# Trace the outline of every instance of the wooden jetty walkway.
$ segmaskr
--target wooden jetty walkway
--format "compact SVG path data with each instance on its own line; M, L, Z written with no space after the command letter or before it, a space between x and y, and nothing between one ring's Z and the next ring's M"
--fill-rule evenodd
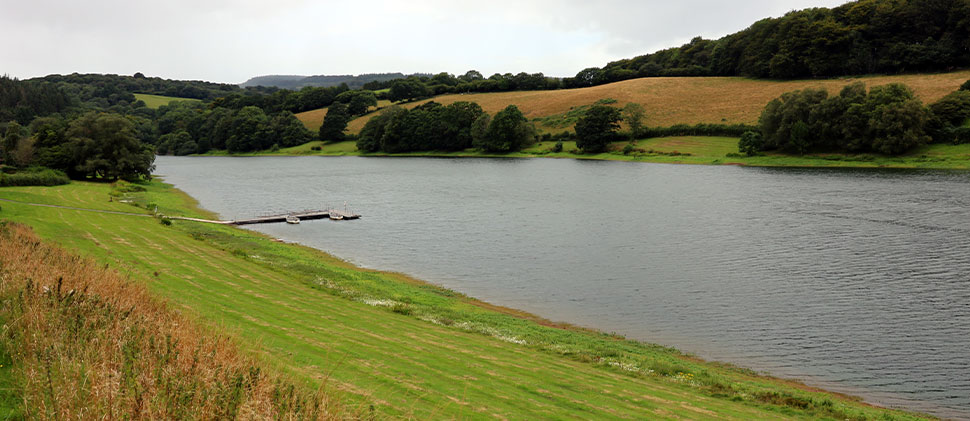
M258 217L250 219L227 221L232 225L242 225L270 223L286 222L286 218L290 216L295 216L301 221L308 220L323 219L351 220L360 218L360 214L348 213L331 209L327 210L306 211Z
M185 220L226 225L245 225L271 223L279 223L286 222L287 217L293 216L299 218L299 221L321 219L350 220L359 219L361 215L353 213L345 212L333 209L327 210L313 210L255 217L256 218L223 221L184 217L180 217L168 216L169 219Z

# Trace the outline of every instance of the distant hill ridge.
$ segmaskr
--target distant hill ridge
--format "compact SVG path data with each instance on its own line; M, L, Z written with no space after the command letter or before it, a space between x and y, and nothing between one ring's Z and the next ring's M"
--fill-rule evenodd
M253 87L257 86L276 87L283 89L298 89L309 86L314 87L331 87L346 83L350 89L358 89L368 82L383 82L412 76L398 72L393 73L378 73L355 75L315 75L311 76L297 75L270 75L254 77L239 85L243 87ZM430 74L413 74L419 76L430 76Z

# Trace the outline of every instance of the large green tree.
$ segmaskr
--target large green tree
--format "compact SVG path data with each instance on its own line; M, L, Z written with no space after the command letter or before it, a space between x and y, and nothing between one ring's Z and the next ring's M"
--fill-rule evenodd
M788 152L803 153L813 145L818 135L811 130L799 130L794 137L791 131L797 123L809 124L812 109L826 99L828 95L824 89L806 89L783 94L780 98L771 101L766 107L759 120L766 149L778 149Z
M429 96L431 93L428 87L423 83L417 80L409 79L401 79L395 81L392 83L388 92L388 99L393 102L402 101L413 100Z
M334 102L328 109L318 133L319 139L323 141L332 141L330 142L342 141L346 138L344 132L351 117L347 106L339 102Z
M358 150L365 152L376 152L382 150L382 140L384 136L387 125L396 115L409 112L405 109L398 106L392 106L383 110L377 115L371 118L362 129L358 137L357 144Z
M576 122L575 129L577 138L576 144L582 151L595 153L604 151L607 145L618 138L619 123L621 120L621 111L613 107L601 104L597 104L590 107L580 119Z
M473 138L471 132L473 123L481 116L485 114L481 107L476 103L464 101L459 101L446 106L441 110L442 134L438 145L438 149L447 150L463 150L473 146Z
M253 106L248 106L241 109L233 116L231 124L229 128L229 136L226 142L227 149L231 152L244 152L268 149L274 142L273 135L270 129L270 120L260 108Z
M73 146L76 158L72 168L67 169L69 173L77 176L101 178L111 180L121 178L126 179L149 178L153 169L154 155L151 146L139 142L135 136L132 122L117 114L90 112L71 122L66 133L67 141Z
M282 147L290 147L300 145L310 141L312 136L303 123L292 113L288 111L283 111L273 116L270 122L270 129L273 134L277 144Z
M874 87L867 93L863 84L857 83L845 86L838 96L829 98L824 90L809 89L786 93L768 104L760 117L759 122L764 141L763 148L802 154L814 150L843 150L853 152L871 151L892 155L899 154L930 141L929 130L934 117L904 84L892 84Z
M930 115L928 110L913 94L909 88L901 84L890 84L872 88L866 102L870 118L869 122L870 130L871 146L873 150L885 154L894 155L902 153L922 144L929 143L930 139L926 132L926 125Z
M641 135L643 127L643 120L646 113L644 107L640 104L630 102L622 110L622 120L627 124L630 129L630 137L633 139L637 139Z
M10 163L14 163L13 154L19 142L25 137L26 131L17 121L12 121L6 124L6 128L3 132L0 144L0 162Z
M497 113L490 123L484 136L481 148L487 152L513 152L531 144L535 141L535 134L534 129L518 108L514 105L510 105Z
M349 113L354 116L366 114L371 106L377 106L377 100L375 95L372 91L364 90L350 90L337 95L334 101L343 103L347 105Z
M933 114L945 122L953 126L963 126L970 118L970 91L961 89L953 92L945 96L929 107Z

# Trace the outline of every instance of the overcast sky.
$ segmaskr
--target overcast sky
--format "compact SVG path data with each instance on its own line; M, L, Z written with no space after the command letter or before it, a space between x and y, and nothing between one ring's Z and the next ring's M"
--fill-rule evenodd
M459 74L475 68L487 76L494 73L541 72L553 76L571 76L586 67L601 66L610 61L681 45L697 35L714 39L743 29L760 18L781 16L788 11L811 7L834 7L846 0L641 0L490 0L477 2L424 0L334 2L305 0L156 0L148 2L133 0L0 0L0 73L21 78L73 72L131 74L139 71L149 76L240 83L253 76L273 74L352 74L386 72L448 72Z

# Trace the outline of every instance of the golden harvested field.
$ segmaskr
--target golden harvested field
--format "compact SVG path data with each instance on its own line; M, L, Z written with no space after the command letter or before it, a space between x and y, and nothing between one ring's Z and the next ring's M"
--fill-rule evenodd
M776 81L758 80L734 77L672 77L636 79L588 88L566 90L444 95L432 99L445 105L458 101L471 101L480 104L486 112L493 114L510 104L517 105L529 120L565 113L574 107L587 105L604 98L614 98L621 107L629 102L641 103L646 109L646 124L650 126L669 126L674 124L719 123L755 123L763 108L769 101L785 92L807 88L826 88L830 94L836 94L843 86L856 81L863 81L870 87L897 82L907 84L926 103L930 103L955 90L970 77L970 69L951 73L860 77L818 80ZM372 114L353 120L348 127L348 132L357 134ZM404 104L410 109L429 100ZM297 116L319 112L315 110Z
M310 130L317 131L322 123L328 109L327 107L295 114L296 117ZM379 100L376 108L372 108L372 111L386 106L391 105L391 101L385 100Z
M295 114L296 117L304 124L306 128L313 131L317 131L322 123L327 113L328 108L321 108L319 109L313 110Z

